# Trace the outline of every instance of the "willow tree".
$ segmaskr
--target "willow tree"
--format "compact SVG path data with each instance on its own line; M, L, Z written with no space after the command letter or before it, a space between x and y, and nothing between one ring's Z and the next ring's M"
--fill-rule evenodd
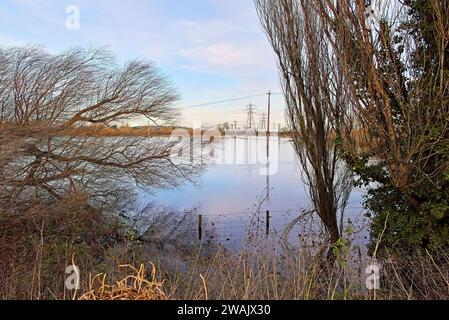
M303 169L303 176L316 212L320 218L331 244L336 244L341 235L338 217L343 215L352 185L351 171L340 158L341 145L339 141L342 136L350 136L351 126L350 115L345 107L347 100L345 83L339 68L338 62L332 48L326 40L327 26L320 21L318 12L312 1L286 0L256 0L255 3L260 20L277 57L283 90L287 106L287 117L289 128L294 133L293 138L294 147Z
M159 138L130 136L114 137L100 137L76 134L84 126L115 125L140 118L160 124L172 123L178 114L173 106L178 97L176 90L152 63L136 60L119 67L113 62L112 54L104 50L92 50L74 49L61 54L52 54L35 47L14 48L0 49L0 164L1 168L0 179L1 196L12 201L26 201L30 195L58 199L71 192L87 192L92 199L105 203L116 199L118 194L128 189L131 183L143 188L166 187L176 185L180 180L191 177L198 168L189 163L176 164L171 161L173 142Z

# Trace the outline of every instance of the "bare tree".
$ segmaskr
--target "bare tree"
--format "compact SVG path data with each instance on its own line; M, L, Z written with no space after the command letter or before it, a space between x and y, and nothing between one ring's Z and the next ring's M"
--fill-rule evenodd
M347 100L345 83L332 48L326 41L326 25L322 24L317 11L312 1L286 0L255 0L256 7L264 29L277 56L287 107L287 116L290 129L294 132L294 146L302 166L312 202L327 232L331 244L335 244L340 238L338 215L343 215L352 186L351 171L339 157L340 145L337 140L343 136L350 136L351 127L347 126L350 115L346 112L345 104Z
M122 69L116 66L110 53L102 49L94 50L74 49L62 54L50 54L39 48L29 47L0 49L0 132L1 164L0 182L1 194L13 199L25 198L30 192L58 198L71 191L88 191L94 199L104 203L116 197L116 190L124 190L132 182L143 188L175 186L181 179L191 178L199 168L188 163L176 164L171 161L172 148L176 142L158 137L104 137L82 136L73 133L80 127L99 124L109 125L144 117L154 122L164 124L171 123L178 117L173 105L178 98L177 92L152 63L137 60L127 63Z
M433 184L435 192L441 191L444 174L448 170L447 147L443 147L448 140L448 107L447 98L449 91L447 68L449 61L449 4L445 1L434 0L422 1L402 1L396 0L382 1L382 6L371 12L367 12L366 2L362 0L350 1L316 0L325 24L331 28L335 36L331 42L340 61L340 67L348 85L348 91L353 112L366 130L366 138L371 157L381 162L385 170L384 178L379 177L380 182L389 184L398 189L415 209L419 210L423 201L418 194L425 183ZM368 21L370 14L375 16L375 24Z

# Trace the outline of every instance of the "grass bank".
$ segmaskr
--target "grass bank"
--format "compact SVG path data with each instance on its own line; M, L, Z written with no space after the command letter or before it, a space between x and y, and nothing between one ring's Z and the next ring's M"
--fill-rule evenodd
M89 206L84 197L72 195L56 203L47 203L35 200L28 203L0 208L0 298L6 299L228 299L449 299L449 256L444 252L390 252L382 257L378 257L376 263L380 268L380 290L366 290L366 266L370 263L350 241L342 241L340 248L328 248L315 237L307 240L308 236L305 232L300 243L287 249L275 238L270 239L254 236L250 228L244 247L238 251L231 251L220 245L212 246L199 243L156 246L122 220ZM80 286L77 290L67 290L67 266L75 265L79 268ZM336 257L335 264L329 265L323 262L323 251L332 249Z

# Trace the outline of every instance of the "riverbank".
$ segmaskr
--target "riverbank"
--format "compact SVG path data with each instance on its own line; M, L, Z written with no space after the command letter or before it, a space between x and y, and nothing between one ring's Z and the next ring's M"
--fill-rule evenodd
M106 212L88 206L83 198L73 196L56 203L35 203L22 206L22 215L1 208L0 269L1 274L0 295L2 299L220 299L449 299L447 273L449 259L445 253L422 253L406 254L392 251L388 257L378 257L376 263L380 267L379 290L367 290L367 262L360 253L361 248L351 244L351 236L348 232L338 247L328 248L314 235L304 232L300 241L287 250L277 238L267 238L253 226L248 227L244 245L239 251L233 252L222 245L199 242L188 244L181 240L170 244L166 242L156 243L131 227L126 218L115 218ZM322 254L331 249L336 261L331 265L324 263ZM79 287L70 287L75 284L73 275L77 275L79 271ZM157 225L151 225L157 234Z

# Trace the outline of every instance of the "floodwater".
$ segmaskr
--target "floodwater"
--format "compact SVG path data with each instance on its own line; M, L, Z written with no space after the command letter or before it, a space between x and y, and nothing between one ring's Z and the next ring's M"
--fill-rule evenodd
M270 137L269 154L269 162L267 158L266 137L257 137L231 136L215 142L213 155L216 159L215 163L209 164L196 183L186 183L175 189L165 190L160 190L152 194L141 194L141 200L151 202L169 209L177 213L190 212L194 218L201 214L203 218L203 229L205 233L205 237L210 236L223 242L238 243L242 241L249 223L254 223L255 213L259 213L260 221L265 221L267 209L270 217L269 230L270 234L282 232L286 225L300 214L303 210L312 208L307 194L307 190L301 178L301 167L298 161L292 144L288 138ZM361 204L363 193L363 189L353 189L344 216L346 222L348 218L352 221L363 220L363 209ZM266 223L262 222L265 229Z

